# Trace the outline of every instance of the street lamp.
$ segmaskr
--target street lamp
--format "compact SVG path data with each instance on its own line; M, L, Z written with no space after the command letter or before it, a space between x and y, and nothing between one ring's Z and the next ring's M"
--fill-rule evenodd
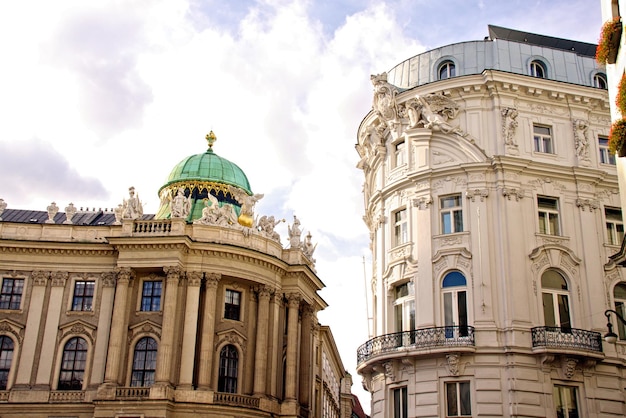
M605 341L609 343L614 343L618 340L618 335L614 333L612 329L613 327L611 322L610 313L614 313L619 321L626 326L626 320L616 311L611 309L607 309L604 313L607 319L607 323L608 333L604 337Z

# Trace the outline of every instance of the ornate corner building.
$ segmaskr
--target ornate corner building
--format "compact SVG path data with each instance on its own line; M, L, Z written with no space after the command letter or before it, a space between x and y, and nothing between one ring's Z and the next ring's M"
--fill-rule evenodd
M372 76L373 106L358 128L357 148L364 177L365 222L369 226L373 264L371 284L373 316L371 338L358 349L357 370L372 398L371 417L606 417L626 415L626 328L619 323L619 342L610 345L601 338L607 330L605 309L623 309L626 303L626 275L610 257L619 250L624 234L615 158L608 148L610 117L605 70L595 63L595 45L490 26L486 39L449 45L411 57L385 73Z
M316 273L310 234L303 240L297 217L289 227L289 247L283 249L273 216L254 217L254 204L264 196L252 193L246 175L237 165L213 153L214 134L209 134L207 152L188 157L175 166L159 194L162 203L156 216L144 214L141 199L131 186L128 199L110 211L78 209L72 203L62 212L54 202L44 212L13 209L0 199L0 411L2 417L277 417L350 417L352 401L351 376L344 369L329 328L318 323L316 313L327 306L318 293L324 285Z

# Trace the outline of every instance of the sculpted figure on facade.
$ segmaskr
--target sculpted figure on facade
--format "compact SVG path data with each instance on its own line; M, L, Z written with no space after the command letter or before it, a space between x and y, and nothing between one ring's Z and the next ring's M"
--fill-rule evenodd
M505 145L508 151L512 153L517 153L518 149L518 145L515 139L516 129L518 125L518 121L516 119L518 115L518 111L513 108L505 108L501 110L502 122L502 133Z
M398 91L396 87L387 82L387 73L384 73L370 76L374 88L373 109L381 118L385 122L391 121L396 119L398 114L397 109L396 96Z
M118 204L118 206L114 209L114 213L115 219L114 225L120 225L123 218L123 215L124 209L122 204Z
M248 227L252 227L254 223L253 221L254 215L254 208L256 204L260 199L264 197L264 194L257 194L249 195L241 189L234 187L230 186L229 190L232 196L241 204L241 208L239 218L239 222L243 225Z
M55 223L54 218L58 212L59 208L54 201L47 207L48 219L44 222L51 224Z
M191 209L191 198L184 195L184 190L182 187L178 189L176 196L172 199L171 204L171 218L185 218L188 216Z
M290 244L290 248L301 248L301 235L300 222L294 214L294 222L292 226L288 225L288 232Z
M139 199L139 196L135 194L135 188L131 186L129 189L129 198L124 200L122 205L123 207L123 219L136 219L140 218L143 214L143 208L142 204Z
M440 131L444 133L461 133L460 129L449 124L448 120L455 118L458 112L458 106L455 102L440 94L432 94L427 96L418 96L408 101L404 106L403 115L409 118L409 127L414 128L421 126L434 131Z
M7 203L4 201L5 200L0 198L0 221L2 220L2 216L1 218L2 213L6 210L7 206Z
M588 122L583 120L578 119L573 121L573 125L575 142L576 154L579 160L585 162L589 163L589 155Z
M286 221L283 219L275 220L274 216L269 216L263 215L259 220L257 226L258 231L264 235L276 241L280 242L280 235L274 231L275 226L282 222Z
M72 220L75 215L77 212L77 208L71 203L65 208L66 220L62 223L67 224L73 224Z
M302 244L303 254L314 262L316 261L312 257L314 251L315 251L317 244L312 244L311 240L312 236L310 232L309 232L306 237L305 241Z
M202 217L194 221L194 224L215 224L217 220L220 215L219 203L216 197L209 193L207 199L204 199L205 206L202 211Z

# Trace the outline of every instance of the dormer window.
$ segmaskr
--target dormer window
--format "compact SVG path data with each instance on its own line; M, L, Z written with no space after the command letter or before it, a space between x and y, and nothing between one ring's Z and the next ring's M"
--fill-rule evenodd
M438 79L441 80L447 79L455 76L456 74L455 68L455 64L451 61L448 60L441 63L438 69Z
M595 73L593 77L593 87L606 90L607 88L607 80L605 75L601 73Z
M544 63L538 60L533 60L530 64L530 75L534 77L541 78L547 78L547 71Z

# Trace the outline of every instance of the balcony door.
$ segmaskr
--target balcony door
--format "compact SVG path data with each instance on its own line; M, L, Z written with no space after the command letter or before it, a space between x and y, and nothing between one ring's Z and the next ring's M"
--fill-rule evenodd
M443 306L443 311L446 338L465 337L469 335L468 326L467 291L466 280L463 274L457 271L447 273L442 282Z
M541 281L542 285L542 296L544 319L545 326L550 327L561 328L561 332L571 332L572 325L571 321L569 299L569 291L567 282L563 276L556 270L548 270L543 273Z

